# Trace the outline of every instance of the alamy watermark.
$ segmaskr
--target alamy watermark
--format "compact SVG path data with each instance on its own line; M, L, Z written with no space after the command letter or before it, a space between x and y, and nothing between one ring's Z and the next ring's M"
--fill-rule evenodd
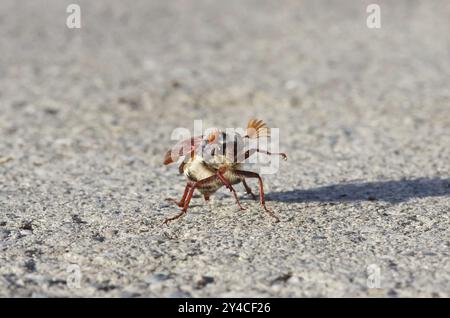
M375 3L369 4L366 8L366 12L369 14L366 19L366 24L369 29L381 29L381 9L380 5ZM80 29L82 25L81 24L81 7L77 4L69 4L66 9L66 13L68 14L66 21L66 26L70 29Z
M66 9L66 13L69 13L66 20L66 26L70 29L80 29L81 27L81 7L77 4L69 4Z
M380 29L381 27L381 9L379 5L377 4L371 4L367 6L366 11L369 14L366 20L366 24L369 29Z
M181 127L174 129L171 135L171 140L179 141L171 149L169 162L176 162L180 163L192 157L200 157L207 163L220 165L221 164L258 164L259 174L266 175L278 173L280 162L279 144L280 138L279 128L274 128L260 127L256 129L249 127L245 129L241 128L227 128L222 130L212 127L204 129L202 120L195 120L193 134L189 128ZM282 158L285 158L284 154L280 154Z
M381 267L376 264L371 264L367 266L367 281L366 281L368 289L380 289L381 287Z
M66 283L69 289L79 289L81 286L81 281L82 275L81 270L79 265L75 264L70 264L66 269L66 273L68 274L67 278Z

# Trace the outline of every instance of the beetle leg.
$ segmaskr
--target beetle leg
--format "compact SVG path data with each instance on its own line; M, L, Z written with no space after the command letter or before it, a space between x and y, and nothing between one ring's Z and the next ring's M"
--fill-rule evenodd
M188 183L187 183L182 197L180 201L179 202L175 199L171 198L166 198L166 201L173 202L179 206L180 207L184 206L184 203L187 195L189 191L189 189L191 185Z
M246 209L241 205L236 192L235 190L230 183L223 175L220 170L216 172L218 177L222 182L233 194L238 205L241 211Z
M212 181L217 178L217 175L212 175L214 176L211 176L196 182L192 184L186 198L185 199L183 203L183 208L180 213L172 217L168 218L165 219L163 223L167 225L170 221L177 219L186 213L191 199L192 199L193 194L195 189Z
M263 150L258 148L257 151L258 152L263 153L267 155L278 155L282 157L284 159L282 160L287 160L287 155L284 153L272 153L266 150Z
M242 182L245 188L247 194L251 195L251 197L255 200L256 200L256 196L255 195L252 191L251 189L246 182L244 178L242 181Z
M282 160L287 160L287 155L284 153L272 153L266 150L265 150L257 148L256 149L252 149L248 150L236 157L236 162L242 162L244 161L257 152L262 153L268 155L278 155L282 157L284 159Z
M183 174L184 170L185 163L186 162L182 161L179 167L179 174Z
M266 207L265 203L264 194L263 183L262 179L259 174L258 174L254 172L241 170L235 170L235 173L243 177L250 178L257 178L259 182L260 203L266 212L274 218L276 222L280 221L278 217L270 210Z

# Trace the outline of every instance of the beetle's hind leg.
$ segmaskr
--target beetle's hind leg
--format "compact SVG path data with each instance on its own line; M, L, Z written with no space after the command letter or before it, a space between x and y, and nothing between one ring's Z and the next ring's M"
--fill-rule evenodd
M235 173L243 177L250 178L257 178L259 182L259 186L260 202L261 205L267 213L275 219L275 223L280 221L278 217L270 210L267 207L265 203L264 193L262 177L261 179L260 175L254 172L241 170L236 170Z
M253 193L251 189L246 182L244 178L242 181L242 182L245 188L247 194L248 194L253 198L251 199L256 200L257 198L255 194Z

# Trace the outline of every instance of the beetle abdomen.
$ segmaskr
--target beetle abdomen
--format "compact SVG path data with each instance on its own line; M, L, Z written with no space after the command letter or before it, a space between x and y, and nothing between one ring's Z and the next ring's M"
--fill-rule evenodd
M223 186L222 182L219 180L215 180L196 188L203 194L210 194L214 193Z
M194 159L190 159L184 166L184 174L190 181L195 182L205 179L216 174L217 170L211 167L209 167L201 157L195 157ZM215 192L219 189L224 186L221 180L217 178L199 186L196 188L203 194L211 194ZM231 171L233 170L226 170L223 175L228 182L233 185L238 183L242 181L242 178Z
M189 180L195 182L209 177L215 174L214 170L207 167L203 160L199 157L195 157L194 159L190 159L184 167L184 173Z

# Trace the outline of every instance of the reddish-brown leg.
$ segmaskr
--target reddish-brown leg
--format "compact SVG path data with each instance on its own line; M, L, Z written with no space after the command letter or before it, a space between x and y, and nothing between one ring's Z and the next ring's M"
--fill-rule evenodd
M223 175L220 171L217 171L217 175L218 177L222 182L233 194L238 205L241 210L245 210L245 208L241 205L236 192L235 190L230 183Z
M207 201L209 201L210 197L210 196L211 195L207 194L202 195L204 196L204 200Z
M254 172L239 170L235 170L235 173L243 177L250 178L257 178L259 182L260 203L268 214L272 216L275 219L276 223L280 221L278 217L270 210L266 207L265 202L263 184L262 177L261 179L260 175Z
M179 174L183 174L184 170L185 162L184 161L182 162L181 163L179 167Z
M251 195L254 200L256 200L256 197L254 193L253 193L251 189L246 182L244 178L242 181L242 182L245 188L247 194Z
M272 153L266 150L257 149L257 152L263 153L269 155L278 155L282 157L284 159L282 160L287 160L287 155L284 153Z
M195 189L212 181L217 178L217 175L214 175L196 182L190 186L190 190L186 198L185 197L183 208L180 213L174 216L175 217L166 218L163 223L167 225L170 221L177 219L186 213L191 199L192 199L193 194Z
M262 153L268 155L278 155L282 157L284 159L282 160L287 160L287 155L284 153L272 153L266 150L261 149L257 148L259 149L251 149L246 151L246 152L239 155L236 160L238 162L243 162L255 153L257 152Z
M182 197L180 201L179 202L175 199L171 198L166 198L166 201L173 202L179 206L180 207L184 206L184 202L189 191L190 185L191 184L187 183Z

